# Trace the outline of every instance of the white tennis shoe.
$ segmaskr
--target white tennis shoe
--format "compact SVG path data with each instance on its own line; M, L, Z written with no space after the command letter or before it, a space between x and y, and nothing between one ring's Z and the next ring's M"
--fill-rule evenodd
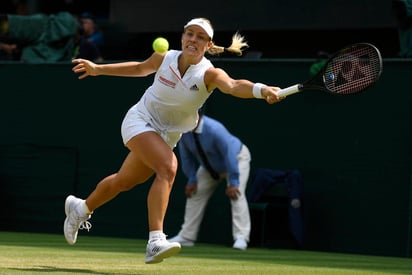
M83 200L75 197L71 195L66 198L65 203L65 208L66 218L64 222L64 235L67 242L72 245L76 243L79 228L80 230L85 228L88 232L92 226L92 224L86 220L90 219L91 215L84 215L79 212L80 204L85 202Z
M162 233L157 234L159 235L149 240L147 245L146 252L146 257L145 264L153 264L162 262L166 258L170 257L180 252L181 248L180 243L176 242L170 242L166 240L166 235Z

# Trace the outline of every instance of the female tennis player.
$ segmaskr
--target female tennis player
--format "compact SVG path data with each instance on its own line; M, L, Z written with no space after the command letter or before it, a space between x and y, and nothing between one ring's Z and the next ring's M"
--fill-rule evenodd
M103 178L85 200L70 195L66 198L65 205L66 218L64 224L64 235L69 244L75 244L79 229L89 229L91 225L88 221L94 210L116 197L119 193L129 190L155 176L147 196L149 239L146 250L146 263L158 263L180 251L181 247L178 242L168 242L163 231L163 225L171 191L177 171L178 163L173 150L183 133L190 131L196 127L198 118L198 111L215 89L238 98L261 98L272 104L282 99L277 96L278 87L255 83L245 79L233 79L224 70L217 68L205 57L205 53L218 54L227 51L241 54L243 49L248 46L243 37L237 33L233 37L232 45L228 48L218 46L212 41L214 32L210 20L203 18L196 18L189 21L184 27L181 39L181 50L170 50L164 53L154 53L147 59L141 62L136 61L107 64L96 64L86 59L74 59L73 73L79 74L79 79L98 75L115 76L142 77L155 74L153 84L148 87L138 102L129 109L122 122L121 131L124 144L130 150L118 172Z

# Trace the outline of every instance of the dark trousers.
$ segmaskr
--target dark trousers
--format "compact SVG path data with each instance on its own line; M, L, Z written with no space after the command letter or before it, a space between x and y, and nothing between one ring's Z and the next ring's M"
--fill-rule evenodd
M289 204L288 208L289 222L290 229L299 247L303 247L304 237L304 225L302 209L303 197L303 180L300 171L295 169L289 170L281 170L262 168L257 168L253 180L248 193L248 202L261 202L264 194L276 184L285 184L287 189ZM293 199L298 199L301 204L297 207L291 203Z

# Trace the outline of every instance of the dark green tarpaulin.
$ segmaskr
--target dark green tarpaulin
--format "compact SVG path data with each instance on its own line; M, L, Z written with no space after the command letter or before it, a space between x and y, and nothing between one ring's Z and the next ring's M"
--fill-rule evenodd
M67 12L62 12L50 15L42 14L37 14L28 16L14 15L8 15L9 27L9 38L25 43L22 53L21 60L28 62L47 62L66 61L71 59L73 55L75 39L78 29L78 23L77 19Z

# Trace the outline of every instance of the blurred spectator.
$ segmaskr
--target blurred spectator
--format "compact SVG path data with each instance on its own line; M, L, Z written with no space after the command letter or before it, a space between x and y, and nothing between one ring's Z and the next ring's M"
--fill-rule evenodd
M82 58L94 61L95 62L99 62L103 61L100 48L104 44L103 33L99 29L94 16L90 13L86 12L81 14L79 18L80 26L78 35L76 43L76 47L75 52L73 58Z
M103 61L103 58L100 52L100 50L95 44L91 42L86 38L84 36L82 30L79 30L79 32L77 36L73 58L81 58L90 60L95 62L99 62Z
M89 42L94 43L97 47L101 47L104 43L104 39L102 31L100 30L95 18L91 13L86 12L81 14L80 19L85 37L87 38Z

